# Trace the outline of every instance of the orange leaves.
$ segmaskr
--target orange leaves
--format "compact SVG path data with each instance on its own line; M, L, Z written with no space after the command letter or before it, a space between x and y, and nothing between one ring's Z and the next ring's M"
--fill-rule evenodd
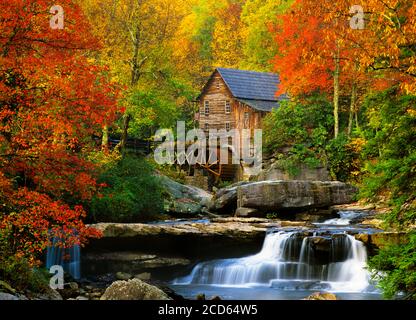
M275 40L279 49L279 55L275 58L274 63L276 70L282 77L282 90L287 91L293 95L303 94L317 89L330 92L334 62L333 57L336 43L340 49L341 75L341 88L346 87L347 93L353 82L362 84L370 88L372 84L370 80L374 80L374 90L399 83L406 93L416 93L416 54L413 49L416 44L416 2L407 0L389 0L385 1L375 0L368 1L342 0L326 0L322 1L304 0L295 2L289 11L279 18L283 21L282 25L275 28ZM355 29L351 27L350 20L354 14L350 10L353 5L360 5L365 13L364 20L364 29Z
M63 30L52 30L49 23L52 16L49 12L50 7L55 4L53 1L43 0L11 0L0 2L0 10L2 18L0 21L0 28L2 32L0 35L0 48L7 50L8 54L17 56L25 50L35 51L40 46L50 50L51 53L55 53L60 50L75 49L92 49L98 47L98 41L91 36L88 23L78 6L71 0L60 0L59 3L63 8L65 12L65 26ZM22 46L26 46L23 50Z
M7 215L0 220L0 227L4 230L8 230L9 241L12 242L18 254L32 259L34 264L37 260L33 258L48 247L51 237L57 237L63 240L60 246L69 247L78 244L85 243L86 239L90 237L98 237L101 235L99 231L89 228L82 223L82 218L85 217L85 212L79 205L72 209L67 205L59 201L54 201L45 195L24 188L15 192L10 204L17 213L12 213Z
M230 3L226 2L223 8L219 8L215 15L217 20L213 31L211 49L212 47L213 61L213 65L219 67L238 67L241 62L242 56L242 46L244 39L243 40L241 16L242 8L240 4L236 3Z
M0 186L2 200L7 206L0 216L0 224L3 230L7 230L11 241L19 253L35 261L36 255L47 247L51 235L60 235L67 246L79 242L84 243L89 236L99 236L97 232L87 229L82 220L86 214L80 206L71 207L57 199L70 198L73 202L90 199L97 190L94 164L87 160L87 154L95 148L92 136L100 132L103 124L112 122L119 110L116 102L119 94L119 87L107 80L108 69L94 64L88 56L99 47L98 42L90 33L91 29L81 10L72 0L59 1L65 12L64 30L52 30L49 25L49 8L55 3L45 0L11 0L0 2L0 145L1 149ZM14 190L6 176L14 179Z
M303 2L296 2L288 13L281 16L282 24L274 28L277 32L275 38L278 47L279 53L275 58L273 62L276 70L280 75L282 79L282 84L278 94L288 92L292 95L296 95L311 92L317 90L330 91L331 85L331 71L333 68L333 61L332 57L328 55L327 50L333 48L335 43L330 44L324 40L326 36L323 27L324 22L320 18L319 13L306 14L308 11Z
M86 188L86 183L95 189L95 184L91 174L94 170L79 152L91 150L93 144L90 137L100 132L103 124L112 122L119 110L116 103L119 92L118 87L108 81L105 73L106 69L90 63L87 50L96 46L96 42L82 13L73 1L67 0L59 2L65 11L65 28L61 30L50 30L47 17L51 1L32 0L29 9L26 1L15 0L1 4L0 21L0 52L4 52L2 59L8 69L0 69L0 88L4 88L1 93L0 134L7 136L9 143L5 153L11 157L7 167L9 172L16 175L24 174L25 179L36 184L36 189L59 197L65 192L79 193L83 199L91 196L91 188ZM84 184L77 183L80 173Z
M10 180L5 177L4 173L0 171L0 199L10 194L12 185ZM0 205L2 205L1 202Z

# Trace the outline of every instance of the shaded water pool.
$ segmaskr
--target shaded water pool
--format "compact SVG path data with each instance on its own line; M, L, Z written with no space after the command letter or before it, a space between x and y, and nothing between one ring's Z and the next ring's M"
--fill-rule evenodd
M300 300L314 293L323 290L285 290L264 286L231 287L223 286L201 285L169 285L173 290L187 299L194 299L199 294L204 293L207 299L217 296L224 300ZM343 292L334 292L339 299L344 300L381 300L382 298L381 294L377 292L351 292L347 293Z

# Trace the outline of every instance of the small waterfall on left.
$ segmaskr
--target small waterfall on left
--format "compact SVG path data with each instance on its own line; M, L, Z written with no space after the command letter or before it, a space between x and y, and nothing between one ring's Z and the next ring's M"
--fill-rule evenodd
M52 240L52 244L48 247L47 251L46 260L46 269L56 265L62 266L64 270L72 276L76 280L81 279L80 260L81 253L80 253L80 245L75 245L69 248L62 248L59 244L61 243L61 239L54 237Z

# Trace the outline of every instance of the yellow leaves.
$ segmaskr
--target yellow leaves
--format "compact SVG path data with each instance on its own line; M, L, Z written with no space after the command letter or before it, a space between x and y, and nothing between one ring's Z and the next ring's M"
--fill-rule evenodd
M87 59L87 62L93 65L97 64L96 63L96 59L91 57Z
M367 141L363 138L354 138L356 139L352 139L350 143L348 144L347 148L352 151L358 154L361 153L362 150L365 145L366 145Z
M242 28L242 24L240 19L241 7L234 7L232 11L228 11L232 8L226 8L227 13L223 14L222 19L217 21L215 27L213 36L212 47L214 62L214 66L220 67L238 68L239 65L242 58L242 46L244 39L241 33Z
M416 79L412 79L412 81L411 83L405 82L401 84L401 88L405 93L406 94L416 94Z
M415 117L416 117L416 109L410 108L412 109L408 109L407 112L410 116Z
M132 81L131 77L132 60L136 61L140 74L150 74L149 69L156 67L163 68L166 61L166 56L174 51L173 42L182 19L186 15L187 5L181 0L117 0L78 0L90 21L95 33L102 41L104 47L97 58L100 62L110 67L112 77L122 84L130 85Z

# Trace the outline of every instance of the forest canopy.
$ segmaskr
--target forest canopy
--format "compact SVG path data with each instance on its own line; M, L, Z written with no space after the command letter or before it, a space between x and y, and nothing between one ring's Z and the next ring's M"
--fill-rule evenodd
M411 0L150 0L60 0L59 5L64 11L63 27L51 28L50 22L55 13L53 0L10 0L0 2L0 270L7 278L16 273L15 266L38 266L52 236L62 239L62 246L85 244L88 238L101 236L99 232L85 225L90 214L108 219L123 207L121 220L133 217L141 222L140 213L151 216L148 202L154 201L156 210L162 211L162 191L148 163L127 158L124 151L128 137L150 141L158 128L171 128L179 119L195 126L196 99L203 85L217 67L278 73L281 81L275 95L286 94L290 98L266 116L263 127L266 152L275 157L287 168L295 168L301 164L328 167L333 179L352 183L359 187L361 199L389 207L384 219L386 229L407 231L411 240L406 246L390 246L380 252L370 264L372 269L385 272L381 284L389 297L404 291L413 299L416 294L415 264L416 174L416 2ZM108 149L110 138L119 142L114 150ZM154 192L143 197L146 188ZM133 187L139 183L143 185L139 191ZM395 257L392 261L384 259L388 255Z

